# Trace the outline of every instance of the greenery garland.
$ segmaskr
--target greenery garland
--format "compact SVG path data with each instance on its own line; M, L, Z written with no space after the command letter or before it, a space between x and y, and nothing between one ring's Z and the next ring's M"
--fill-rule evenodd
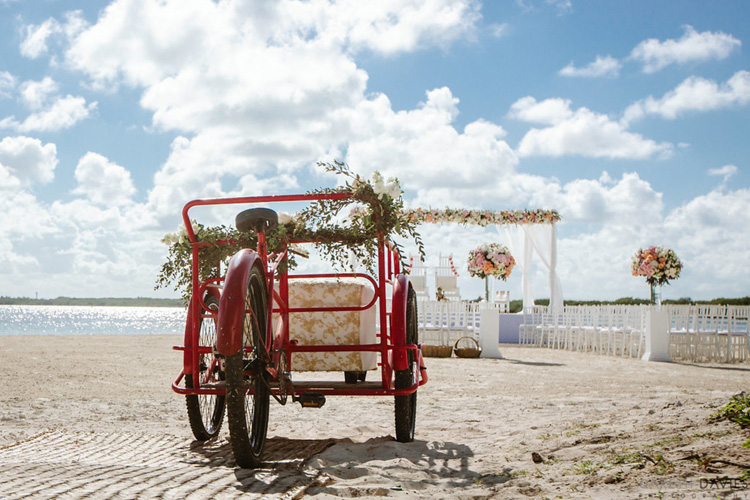
M352 253L373 275L377 266L378 239L382 237L397 249L403 270L406 266L402 246L392 238L396 235L413 239L423 261L425 256L423 243L416 229L419 222L410 217L404 209L401 186L396 178L384 179L379 172L375 172L371 182L350 171L347 165L341 162L327 163L318 162L318 167L348 178L342 187L312 190L307 194L349 194L346 198L317 200L289 220L282 219L277 229L267 233L269 251L280 251L291 241L311 241L324 257L339 271L348 268ZM256 248L257 239L255 233L244 233L226 226L208 227L192 222L199 248L199 281L218 278L218 266L242 248ZM157 278L155 290L174 284L175 290L181 291L185 304L189 301L192 285L192 247L184 227L176 234L168 234L161 241L169 246L168 256ZM350 213L342 219L342 210L351 205ZM291 255L288 266L294 267L295 263Z

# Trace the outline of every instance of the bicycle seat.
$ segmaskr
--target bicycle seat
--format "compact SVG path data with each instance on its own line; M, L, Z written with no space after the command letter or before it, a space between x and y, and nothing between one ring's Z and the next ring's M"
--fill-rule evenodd
M267 230L275 229L278 225L278 215L274 210L266 208L251 208L238 213L235 219L235 225L238 230L242 232L263 232Z

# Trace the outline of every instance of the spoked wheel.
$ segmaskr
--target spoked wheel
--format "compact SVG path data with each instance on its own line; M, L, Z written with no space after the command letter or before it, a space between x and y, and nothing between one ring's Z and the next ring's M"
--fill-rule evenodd
M186 396L187 413L193 434L198 441L205 441L218 435L223 420L225 409L225 395L200 394ZM199 371L197 375L200 385L215 384L223 380L224 376L219 363L212 353L204 353L199 355ZM216 316L202 309L199 331L199 346L214 346L216 342ZM210 295L205 301L205 306L214 312L218 311L219 299ZM190 389L196 386L193 373L185 376L185 386Z
M409 395L395 396L395 415L396 439L400 442L412 442L414 437L417 401L417 390ZM406 344L416 344L418 340L418 329L417 300L415 291L410 287L408 291L406 313ZM409 350L407 355L408 363L408 369L395 371L395 389L403 389L411 387L413 383L415 370L418 370L415 350Z
M269 388L266 367L268 362L266 349L261 340L265 338L266 326L267 302L264 276L261 270L253 266L248 278L243 328L244 348L234 355L227 357L225 366L227 391L226 400L228 423L232 447L237 465L243 468L258 468L262 462L262 453L266 440L269 410Z

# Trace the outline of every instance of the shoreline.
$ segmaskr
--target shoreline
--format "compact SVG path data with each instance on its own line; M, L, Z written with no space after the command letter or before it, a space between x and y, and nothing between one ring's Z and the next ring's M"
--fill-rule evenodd
M321 409L303 409L291 403L284 407L271 402L269 437L272 443L313 443L321 449L301 460L293 472L278 464L266 470L305 484L303 498L369 497L448 498L496 497L629 498L664 493L701 494L700 478L739 476L741 468L715 462L706 471L694 457L708 457L736 464L750 464L750 450L740 447L749 436L730 422L710 422L709 417L733 395L749 388L750 364L712 365L661 363L501 344L502 359L425 358L430 381L419 390L415 442L406 444L393 442L393 398L373 397L332 397ZM164 441L164 456L177 456L175 474L198 452L189 428L183 398L170 389L181 367L181 355L171 347L182 343L182 335L127 335L96 335L0 336L0 351L7 362L0 365L5 387L0 394L0 496L12 493L2 489L11 469L22 467L31 485L36 472L51 465L43 450L27 453L21 465L3 455L41 435L64 442L108 436L110 451L116 454L120 442L151 439ZM236 492L244 483L229 454L197 487L205 488L215 480ZM213 446L227 453L226 428ZM177 492L180 481L167 481L161 487ZM535 464L531 454L538 454L543 461ZM98 465L107 467L106 456Z

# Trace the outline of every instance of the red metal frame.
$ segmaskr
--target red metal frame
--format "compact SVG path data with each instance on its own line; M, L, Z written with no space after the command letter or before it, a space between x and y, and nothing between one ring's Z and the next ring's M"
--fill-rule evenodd
M232 258L229 265L237 267L224 278L214 279L201 283L199 279L199 249L207 244L197 241L189 216L190 208L205 206L261 204L325 200L337 200L351 198L347 192L323 194L283 195L194 200L186 204L182 211L182 216L192 248L192 289L197 291L192 297L189 305L186 324L184 346L175 346L176 350L183 351L183 369L172 384L174 391L183 394L224 394L224 388L202 387L202 380L192 389L179 387L185 375L198 372L199 354L212 352L213 346L199 346L200 311L206 309L204 297L209 294L221 296L217 325L217 351L224 355L231 355L241 348L242 326L236 319L245 315L231 310L245 304L236 298L238 293L244 298L244 279L252 266L259 266L267 277L268 308L265 343L275 349L282 348L288 357L298 352L376 352L380 354L381 381L379 386L340 388L315 388L314 392L329 395L408 395L428 381L419 344L406 344L406 304L409 285L408 276L400 274L399 256L380 234L378 242L377 278L362 273L290 274L280 271L280 265L287 257L287 250L271 256L266 255L265 234L258 233L258 250L242 250ZM294 341L289 342L289 313L320 311L360 311L377 306L380 321L379 342L372 344L334 345L299 345ZM375 289L374 298L365 306L306 308L288 308L288 280L312 277L351 277L369 281ZM393 386L393 371L408 368L407 350L414 350L417 363L413 384L410 388L396 390ZM386 285L392 285L392 312L388 314L386 306ZM276 331L272 331L271 319L273 312L279 315ZM272 366L268 370L273 380L278 375ZM274 278L278 275L278 293L274 286ZM308 389L295 388L295 393L300 394ZM277 359L273 359L273 366L277 366Z

